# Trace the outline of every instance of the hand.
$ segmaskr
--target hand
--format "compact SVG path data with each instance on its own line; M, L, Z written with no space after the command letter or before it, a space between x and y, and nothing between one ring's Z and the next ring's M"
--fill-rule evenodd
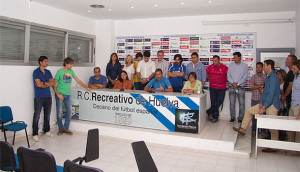
M59 99L59 100L63 101L64 99L63 95L62 94L58 94L57 96Z
M50 80L49 78L49 86L54 86L55 84L55 80L51 78Z
M259 90L261 95L262 93L263 95L263 88L262 88Z
M164 91L164 89L160 83L160 87L155 90L157 91Z
M116 81L117 80L111 80L112 85L115 85Z
M259 114L262 115L265 111L265 109L263 108L259 108Z
M238 86L237 83L234 83L232 84L234 89L237 89Z
M191 89L187 92L192 93L194 93L194 91L195 90Z

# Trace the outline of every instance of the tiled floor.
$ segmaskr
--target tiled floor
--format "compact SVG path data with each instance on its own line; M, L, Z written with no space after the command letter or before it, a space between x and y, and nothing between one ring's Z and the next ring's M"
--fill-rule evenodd
M208 171L223 172L250 172L254 171L261 172L300 172L300 156L287 156L284 151L273 153L263 153L260 151L257 159L254 159L253 155L249 158L237 158L227 155L215 153L189 149L183 149L176 147L165 146L154 144L146 143L155 162L159 171L160 172L204 172ZM100 168L107 172L137 172L138 170L131 146L132 141L108 137L104 136L100 136L100 159L87 163L86 165ZM30 141L33 149L42 148L46 149L46 151L51 152L54 156L58 165L63 165L64 161L68 159L72 160L80 156L84 156L85 150L87 133L75 132L73 136L64 135L60 136L55 135L54 139L45 136L41 136L40 141L35 143L31 138ZM27 144L25 138L18 138L14 146L15 152L19 146L26 146Z

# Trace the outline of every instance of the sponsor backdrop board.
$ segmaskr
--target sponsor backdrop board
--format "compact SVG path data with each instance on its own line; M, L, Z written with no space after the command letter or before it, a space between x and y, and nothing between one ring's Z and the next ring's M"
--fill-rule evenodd
M138 36L126 36L116 37L115 44L115 52L117 53L121 63L123 66L125 64L124 60L128 54L132 55L134 57L137 52L151 51L151 58L153 61L157 60L156 53L160 50L164 51L165 55L164 59L170 62L170 64L175 62L173 59L175 54L181 54L183 58L183 63L185 65L191 61L191 53L196 52L199 54L200 60L205 66L212 64L212 55L219 55L223 64L228 65L233 61L233 52L241 52L244 62L248 64L249 68L249 76L246 82L245 86L247 91L251 90L250 89L250 78L255 72L256 56L255 58L256 50L256 33L216 33L214 34L200 34L178 35L160 35Z
M199 112L200 96L195 96L187 97L179 93L172 93L167 95L157 94L150 94L142 91L136 92L119 92L115 90L104 89L102 90L97 90L92 93L85 90L75 88L71 90L72 101L78 103L73 105L80 111L77 115L79 120L84 120L114 124L163 130L185 132L194 133L198 133Z

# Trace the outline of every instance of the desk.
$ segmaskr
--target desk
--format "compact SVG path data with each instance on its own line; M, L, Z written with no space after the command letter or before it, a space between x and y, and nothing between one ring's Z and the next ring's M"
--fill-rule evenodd
M205 113L206 107L206 94L196 95L188 95L180 93L160 92L153 93L137 90L133 90L120 92L119 90L109 89L98 89L91 93L81 88L71 88L71 94L73 107L76 107L77 114L79 120L84 120L130 126L162 130L173 131L196 133L200 132L205 127L206 121L206 117Z

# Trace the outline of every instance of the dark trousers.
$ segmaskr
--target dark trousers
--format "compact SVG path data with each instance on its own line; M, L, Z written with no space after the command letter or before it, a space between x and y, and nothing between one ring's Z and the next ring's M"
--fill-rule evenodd
M34 98L34 107L33 124L33 136L36 135L38 135L38 126L40 115L42 108L44 109L44 122L43 129L44 133L51 131L50 130L50 116L52 104L52 98L50 97L46 98Z
M144 90L144 88L148 83L148 82L144 84L143 85L140 81L138 85L140 85L138 87L140 88L137 90Z
M115 86L110 82L112 81L108 81L106 87L107 88L113 88Z
M223 102L225 97L226 89L217 89L209 87L211 88L209 88L210 92L211 106L208 110L208 114L209 113L213 115L213 118L218 118L219 116L219 108Z
M173 87L173 92L181 92L183 87L182 86L180 87Z
M140 87L140 82L134 82L135 91L136 90L141 90Z

